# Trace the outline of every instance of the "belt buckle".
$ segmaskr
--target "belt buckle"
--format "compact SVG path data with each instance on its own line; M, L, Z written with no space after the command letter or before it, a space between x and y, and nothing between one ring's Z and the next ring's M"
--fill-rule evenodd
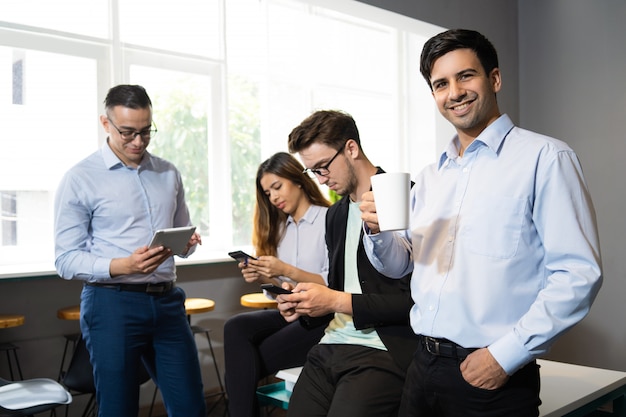
M163 285L146 284L146 293L151 294L160 294L164 292L166 287Z
M424 336L426 348L429 353L439 356L440 354L440 345L439 341L434 338L426 336Z

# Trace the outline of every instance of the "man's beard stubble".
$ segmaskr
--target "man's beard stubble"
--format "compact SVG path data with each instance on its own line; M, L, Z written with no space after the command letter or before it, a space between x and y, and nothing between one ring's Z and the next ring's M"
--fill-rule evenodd
M357 190L358 186L358 182L356 174L354 168L349 162L347 165L348 168L347 173L346 184L344 188L336 191L338 195L344 197L353 193Z

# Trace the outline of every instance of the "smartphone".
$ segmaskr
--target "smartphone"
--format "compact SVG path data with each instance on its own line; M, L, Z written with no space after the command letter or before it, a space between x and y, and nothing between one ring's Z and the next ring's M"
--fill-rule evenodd
M290 294L293 292L291 291L275 285L273 284L261 284L262 289L277 295L278 294Z
M257 258L242 251L238 250L239 251L232 251L227 254L236 260L243 263L247 266L248 259L252 259L257 260Z

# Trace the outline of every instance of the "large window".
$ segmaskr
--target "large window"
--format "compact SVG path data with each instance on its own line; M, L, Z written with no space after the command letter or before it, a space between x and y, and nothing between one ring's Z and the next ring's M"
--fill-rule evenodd
M142 84L153 100L154 119L159 131L148 151L174 162L181 171L193 222L203 236L203 245L190 262L222 258L230 248L249 245L254 195L254 177L258 164L273 153L286 150L287 134L313 110L324 108L341 109L353 114L359 127L365 151L372 161L388 170L416 171L435 158L437 121L430 94L418 71L418 59L423 41L441 29L350 0L163 0L155 3L138 0L66 0L61 4L44 0L3 0L0 4L0 119L4 125L0 142L0 195L2 199L0 277L53 272L53 204L56 187L65 170L102 146L106 138L98 119L107 90L113 85L123 83Z

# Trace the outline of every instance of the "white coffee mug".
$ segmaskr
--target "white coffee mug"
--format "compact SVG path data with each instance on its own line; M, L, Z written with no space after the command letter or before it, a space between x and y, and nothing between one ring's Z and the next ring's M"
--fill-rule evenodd
M375 175L371 177L371 183L374 196L380 231L401 230L406 230L409 226L409 205L410 183L410 174L402 172L390 172Z

